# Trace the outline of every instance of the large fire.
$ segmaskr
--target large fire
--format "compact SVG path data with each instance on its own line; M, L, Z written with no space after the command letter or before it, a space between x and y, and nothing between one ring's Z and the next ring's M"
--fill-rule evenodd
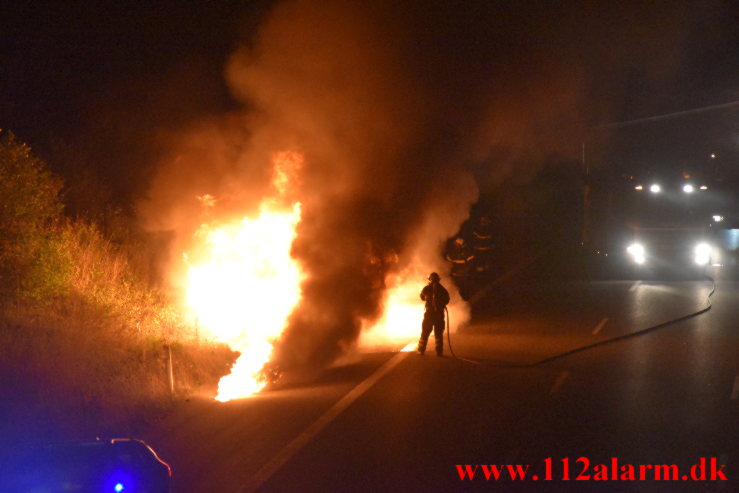
M289 255L301 214L301 203L295 202L288 206L282 205L283 200L270 199L263 202L256 217L246 217L236 222L216 226L202 225L196 236L201 242L196 255L188 254L187 302L196 315L199 325L217 340L226 343L240 354L229 374L221 379L216 400L223 401L246 397L261 390L267 382L263 374L263 367L270 361L274 341L279 338L291 313L301 298L300 286L304 276L299 263ZM275 176L274 183L279 199L284 199L286 188L286 169L299 167L300 155L293 153L280 153L275 158Z
M261 375L262 368L270 359L273 341L281 335L288 317L300 299L301 268L290 255L290 249L300 217L300 206L296 203L290 211L272 211L269 204L263 204L257 218L245 218L236 223L207 230L205 240L208 248L207 258L189 268L187 301L197 314L199 324L214 335L216 339L226 343L241 353L230 374L220 381L217 399L223 401L250 395L260 390L266 383Z
M284 152L274 156L274 197L263 201L255 217L247 217L235 222L217 225L203 224L196 235L196 244L187 255L187 303L197 318L199 326L216 340L226 343L240 354L229 374L220 380L216 400L223 401L246 397L258 392L266 385L265 368L271 358L275 341L280 338L291 313L301 300L301 284L305 276L297 260L291 257L291 249L301 217L301 204L287 199L291 184L297 178L303 156L293 152ZM423 311L419 293L425 278L433 268L416 258L409 267L388 276L384 315L377 321L365 322L360 346L406 345L404 351L416 348L411 342L418 337ZM467 319L464 304L449 306L454 321ZM214 197L204 196L200 200L206 208L215 206Z

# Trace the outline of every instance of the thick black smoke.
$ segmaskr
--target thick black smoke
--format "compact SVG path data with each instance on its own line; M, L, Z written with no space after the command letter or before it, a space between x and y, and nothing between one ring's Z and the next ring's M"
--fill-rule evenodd
M225 72L233 93L249 110L204 124L190 133L174 158L162 168L151 189L152 200L145 208L165 226L177 228L184 236L197 225L198 195L209 193L221 199L217 214L249 213L270 192L270 155L281 150L297 150L306 156L298 194L304 208L294 253L308 273L302 299L278 348L277 359L286 366L328 363L357 340L363 320L371 320L381 313L386 275L403 267L410 254L421 246L437 256L440 242L455 231L478 195L470 173L475 168L479 183L488 188L511 176L530 177L548 156L578 157L586 126L618 113L665 81L681 61L681 45L691 31L678 8L650 7L561 2L522 6L521 2L412 2L332 0L323 1L291 0L276 4L254 37L235 52ZM644 87L629 89L636 80Z

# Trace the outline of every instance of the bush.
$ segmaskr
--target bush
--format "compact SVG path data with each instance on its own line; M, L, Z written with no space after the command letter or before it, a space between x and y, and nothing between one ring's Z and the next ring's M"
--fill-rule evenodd
M32 155L29 147L19 141L9 132L0 133L0 294L7 296L26 295L39 298L56 294L63 288L68 265L65 258L59 255L60 251L58 241L54 234L55 223L61 219L63 207L59 194L63 184L62 180L50 173L43 162Z
M112 241L91 218L64 218L60 191L64 183L9 132L0 135L0 402L13 403L0 409L0 446L3 437L15 433L26 436L64 421L81 422L98 432L147 410L162 411L171 401L166 369L168 354L164 345L171 346L176 369L176 393L187 394L195 386L215 383L228 369L235 355L226 348L199 344L164 295L144 281L131 264L131 251L142 252L140 248Z
M0 293L5 299L28 300L38 303L62 302L69 297L82 300L110 315L118 317L128 325L155 324L158 331L173 316L162 297L140 279L129 264L129 258L124 245L110 241L95 222L82 218L70 219L63 216L64 207L60 195L64 182L47 170L45 163L32 155L30 148L16 139L11 132L0 134Z

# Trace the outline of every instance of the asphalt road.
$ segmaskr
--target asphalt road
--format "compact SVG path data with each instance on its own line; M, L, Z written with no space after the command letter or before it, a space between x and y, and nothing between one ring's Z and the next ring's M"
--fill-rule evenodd
M646 332L639 332L706 308L713 283L706 281L568 281L513 282L493 289L479 301L472 324L451 336L456 358L447 353L445 357L393 352L359 354L318 375L292 375L277 387L253 398L221 404L204 395L181 404L161 426L145 438L174 469L175 492L487 491L739 491L739 282L719 279L709 312ZM520 465L527 479L512 480L506 467L496 481L489 465ZM677 473L677 480L654 480L656 470L646 465L678 466L659 469L660 475ZM706 480L691 481L690 473L702 478L701 458L705 458ZM476 473L471 481L464 466L462 480L457 466L469 465ZM636 335L607 343L628 333ZM711 481L712 458L715 478Z

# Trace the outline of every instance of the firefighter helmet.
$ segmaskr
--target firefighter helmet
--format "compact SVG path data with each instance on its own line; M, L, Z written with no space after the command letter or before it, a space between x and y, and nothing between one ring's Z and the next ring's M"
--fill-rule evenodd
M435 281L439 281L440 279L439 273L433 272L429 275L428 280L433 282Z

